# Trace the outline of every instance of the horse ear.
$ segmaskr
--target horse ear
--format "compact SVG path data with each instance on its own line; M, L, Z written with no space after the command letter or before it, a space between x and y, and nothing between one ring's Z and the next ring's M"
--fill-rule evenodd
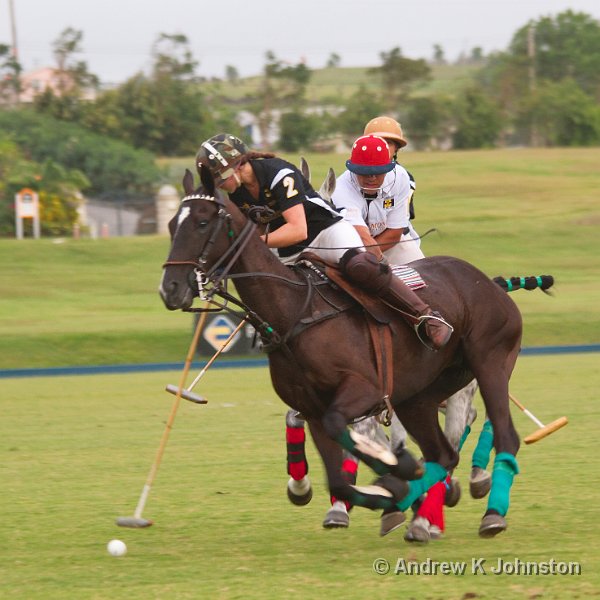
M193 175L189 169L186 168L182 183L184 191L186 195L190 195L194 193L194 180Z
M204 164L200 164L200 178L205 191L207 193L211 196L215 196L215 183L214 178L212 174L208 168Z
M302 174L306 180L310 182L311 178L311 174L309 165L304 157L300 157L300 169Z
M319 195L330 204L334 205L332 201L332 196L335 190L336 184L336 180L335 173L331 167L330 167L326 177L319 191Z

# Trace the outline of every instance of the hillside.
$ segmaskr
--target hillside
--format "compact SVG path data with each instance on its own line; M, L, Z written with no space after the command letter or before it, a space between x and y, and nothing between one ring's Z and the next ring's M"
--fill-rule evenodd
M362 86L374 92L379 89L379 84L375 75L369 73L369 68L363 67L336 67L336 68L313 69L311 78L307 87L307 99L312 104L319 104L338 103L350 97ZM415 95L443 94L451 96L471 80L478 67L471 65L437 65L432 67L432 81L414 90ZM212 93L217 93L230 100L237 103L242 103L255 94L261 84L261 78L257 76L241 79L235 83L224 81L209 83L207 89Z

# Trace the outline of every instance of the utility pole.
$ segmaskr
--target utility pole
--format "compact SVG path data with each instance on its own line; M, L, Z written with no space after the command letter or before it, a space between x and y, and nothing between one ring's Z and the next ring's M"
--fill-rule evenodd
M535 25L530 22L528 29L527 37L528 59L528 70L529 90L531 95L535 94L536 84L536 78L535 57L536 53L535 40ZM533 114L531 124L531 136L530 143L532 147L537 147L539 144L535 114L534 116Z
M14 60L18 60L18 49L17 42L16 25L14 7L14 0L9 0L9 9L11 26L12 46L12 52Z
M535 91L536 83L535 55L536 54L535 41L535 25L531 23L528 29L528 53L529 75L529 87L531 92Z
M11 30L11 52L14 71L13 75L16 79L14 82L13 94L14 96L13 101L15 105L19 105L21 85L20 80L20 71L18 59L18 51L15 14L14 7L14 0L8 0L9 11Z

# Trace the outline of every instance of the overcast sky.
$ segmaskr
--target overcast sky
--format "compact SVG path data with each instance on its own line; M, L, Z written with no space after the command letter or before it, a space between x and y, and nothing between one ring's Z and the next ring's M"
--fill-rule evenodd
M516 30L531 20L572 9L600 19L600 0L226 0L12 0L16 21L17 46L21 63L26 71L42 66L53 65L52 44L67 26L83 31L83 52L79 59L87 62L89 70L100 77L102 83L120 83L139 71L148 69L150 50L159 33L187 35L196 61L200 63L198 75L224 77L226 65L234 65L242 76L258 74L265 62L265 51L272 50L280 60L296 63L304 59L310 68L322 68L333 51L340 56L342 66L375 66L380 64L379 53L399 46L405 56L412 58L432 58L434 44L440 44L448 60L453 60L462 52L468 53L473 47L482 47L485 53L506 48ZM9 0L0 0L0 43L12 44Z

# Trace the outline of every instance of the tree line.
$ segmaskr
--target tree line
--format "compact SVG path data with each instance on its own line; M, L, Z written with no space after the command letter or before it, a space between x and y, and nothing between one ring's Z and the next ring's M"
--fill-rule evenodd
M432 61L405 58L399 45L380 55L380 64L367 71L373 85L360 87L347 96L328 99L326 106L315 107L306 94L313 72L305 63L286 64L269 50L261 73L240 97L234 98L227 92L240 83L235 66L227 66L225 81L208 80L198 75L198 64L184 35L160 34L151 48L152 66L149 73L137 73L116 88L102 90L98 79L79 58L83 45L83 33L68 27L53 44L59 89L47 89L34 98L32 107L19 105L22 69L9 45L0 44L0 131L4 140L0 146L0 199L9 200L16 184L37 188L46 183L56 197L68 197L67 206L74 204L73 190L86 188L91 194L110 196L117 190L146 194L161 176L154 164L153 156L193 156L200 141L222 129L246 137L236 117L242 108L254 115L266 147L274 120L280 125L279 148L288 151L311 148L333 136L345 136L349 141L361 133L364 123L377 114L390 114L402 123L415 149L458 148L480 148L515 145L550 146L587 146L600 144L600 23L589 15L568 10L555 16L541 17L517 29L507 49L485 56L479 47L460 60L475 66L470 82L454 93L423 92L432 78L432 68L446 62L442 48L436 44ZM327 67L339 69L341 57L332 52ZM5 201L0 208L0 233L8 211ZM88 91L96 92L90 101Z

